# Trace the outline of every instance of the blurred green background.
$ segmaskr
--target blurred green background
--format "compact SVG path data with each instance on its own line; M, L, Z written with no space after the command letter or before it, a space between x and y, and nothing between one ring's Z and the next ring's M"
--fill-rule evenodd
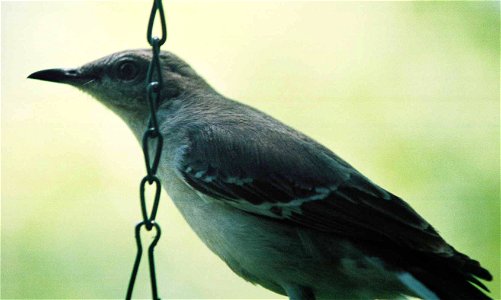
M173 51L185 59L221 93L265 111L313 137L338 153L374 181L405 199L437 228L446 239L458 249L477 259L494 274L496 280L488 285L497 299L500 292L500 246L499 149L500 127L499 2L235 2L165 1L169 35L165 49ZM1 298L120 298L124 296L135 251L133 227L140 219L138 184L145 171L140 147L121 120L88 96L70 87L25 79L31 73L44 68L76 66L118 50L146 47L146 26L152 1L76 2L1 2L1 93L2 157L1 182ZM196 238L164 193L157 219L165 231L156 251L160 293L163 298L284 298L246 282L236 276ZM135 292L136 297L150 298L147 268L141 268Z

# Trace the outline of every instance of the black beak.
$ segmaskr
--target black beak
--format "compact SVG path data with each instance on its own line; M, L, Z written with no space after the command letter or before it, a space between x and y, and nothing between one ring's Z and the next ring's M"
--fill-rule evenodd
M43 70L32 73L27 78L35 79L54 82L62 83L75 84L82 84L88 81L94 79L87 75L83 74L77 69L46 69L48 70Z

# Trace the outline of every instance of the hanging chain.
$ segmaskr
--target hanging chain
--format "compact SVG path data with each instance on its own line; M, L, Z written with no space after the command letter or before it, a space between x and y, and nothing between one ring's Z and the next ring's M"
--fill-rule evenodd
M153 240L148 248L148 256L152 297L155 300L160 299L158 295L154 259L154 249L160 238L161 234L160 226L155 222L161 191L161 185L160 181L156 175L159 163L163 145L163 138L159 130L157 115L157 110L160 99L160 95L162 79L160 61L160 48L165 42L167 37L165 17L162 4L162 0L154 0L148 24L147 35L147 41L152 47L153 56L148 69L146 83L147 81L146 93L150 114L148 125L142 139L142 144L147 174L140 182L140 201L143 220L135 226L135 236L137 247L137 252L126 295L126 299L131 299L142 255L143 250L141 238L141 228L144 227L148 232L155 228L155 234ZM151 211L149 215L146 207L145 190L146 184L151 185L155 184L155 191L153 203ZM160 17L162 37L160 38L152 36L153 27L157 11ZM150 151L149 147L150 143L155 143L155 151L153 157L150 157Z

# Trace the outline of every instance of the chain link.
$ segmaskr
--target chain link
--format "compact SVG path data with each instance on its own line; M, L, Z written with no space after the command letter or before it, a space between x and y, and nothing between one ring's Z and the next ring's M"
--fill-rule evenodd
M166 41L167 37L166 22L165 15L163 9L162 0L152 0L154 1L150 15L147 32L147 39L150 45L153 46L153 41L154 37L152 33L156 12L158 11L160 16L161 24L162 37L159 41L159 46L163 45Z
M147 35L147 41L152 47L152 59L148 67L147 76L146 96L150 112L148 126L143 136L142 143L147 175L140 181L140 201L143 220L135 226L135 236L137 248L137 252L126 295L126 299L131 299L142 255L143 250L141 238L141 228L144 227L148 232L155 228L155 234L153 240L148 248L148 255L152 296L155 300L159 299L157 289L156 277L154 259L154 249L159 240L161 233L160 227L155 221L159 203L161 190L161 184L159 178L156 176L163 146L163 138L160 132L157 117L157 110L161 96L160 97L162 78L161 74L160 53L160 48L165 42L167 37L165 17L162 4L162 0L154 0L148 24ZM145 192L147 183L150 185L155 184L155 191L152 208L149 214L147 210ZM152 36L153 26L157 12L159 13L162 33L161 38ZM150 156L150 144L155 144L154 150L153 161Z

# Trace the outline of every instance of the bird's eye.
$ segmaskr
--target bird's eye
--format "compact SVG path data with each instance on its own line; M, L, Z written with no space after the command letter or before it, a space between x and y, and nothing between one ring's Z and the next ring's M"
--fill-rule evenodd
M123 61L118 64L118 65L116 69L116 73L117 77L121 80L128 81L130 81L134 79L138 76L139 72L139 68L136 63L135 63L131 61Z

